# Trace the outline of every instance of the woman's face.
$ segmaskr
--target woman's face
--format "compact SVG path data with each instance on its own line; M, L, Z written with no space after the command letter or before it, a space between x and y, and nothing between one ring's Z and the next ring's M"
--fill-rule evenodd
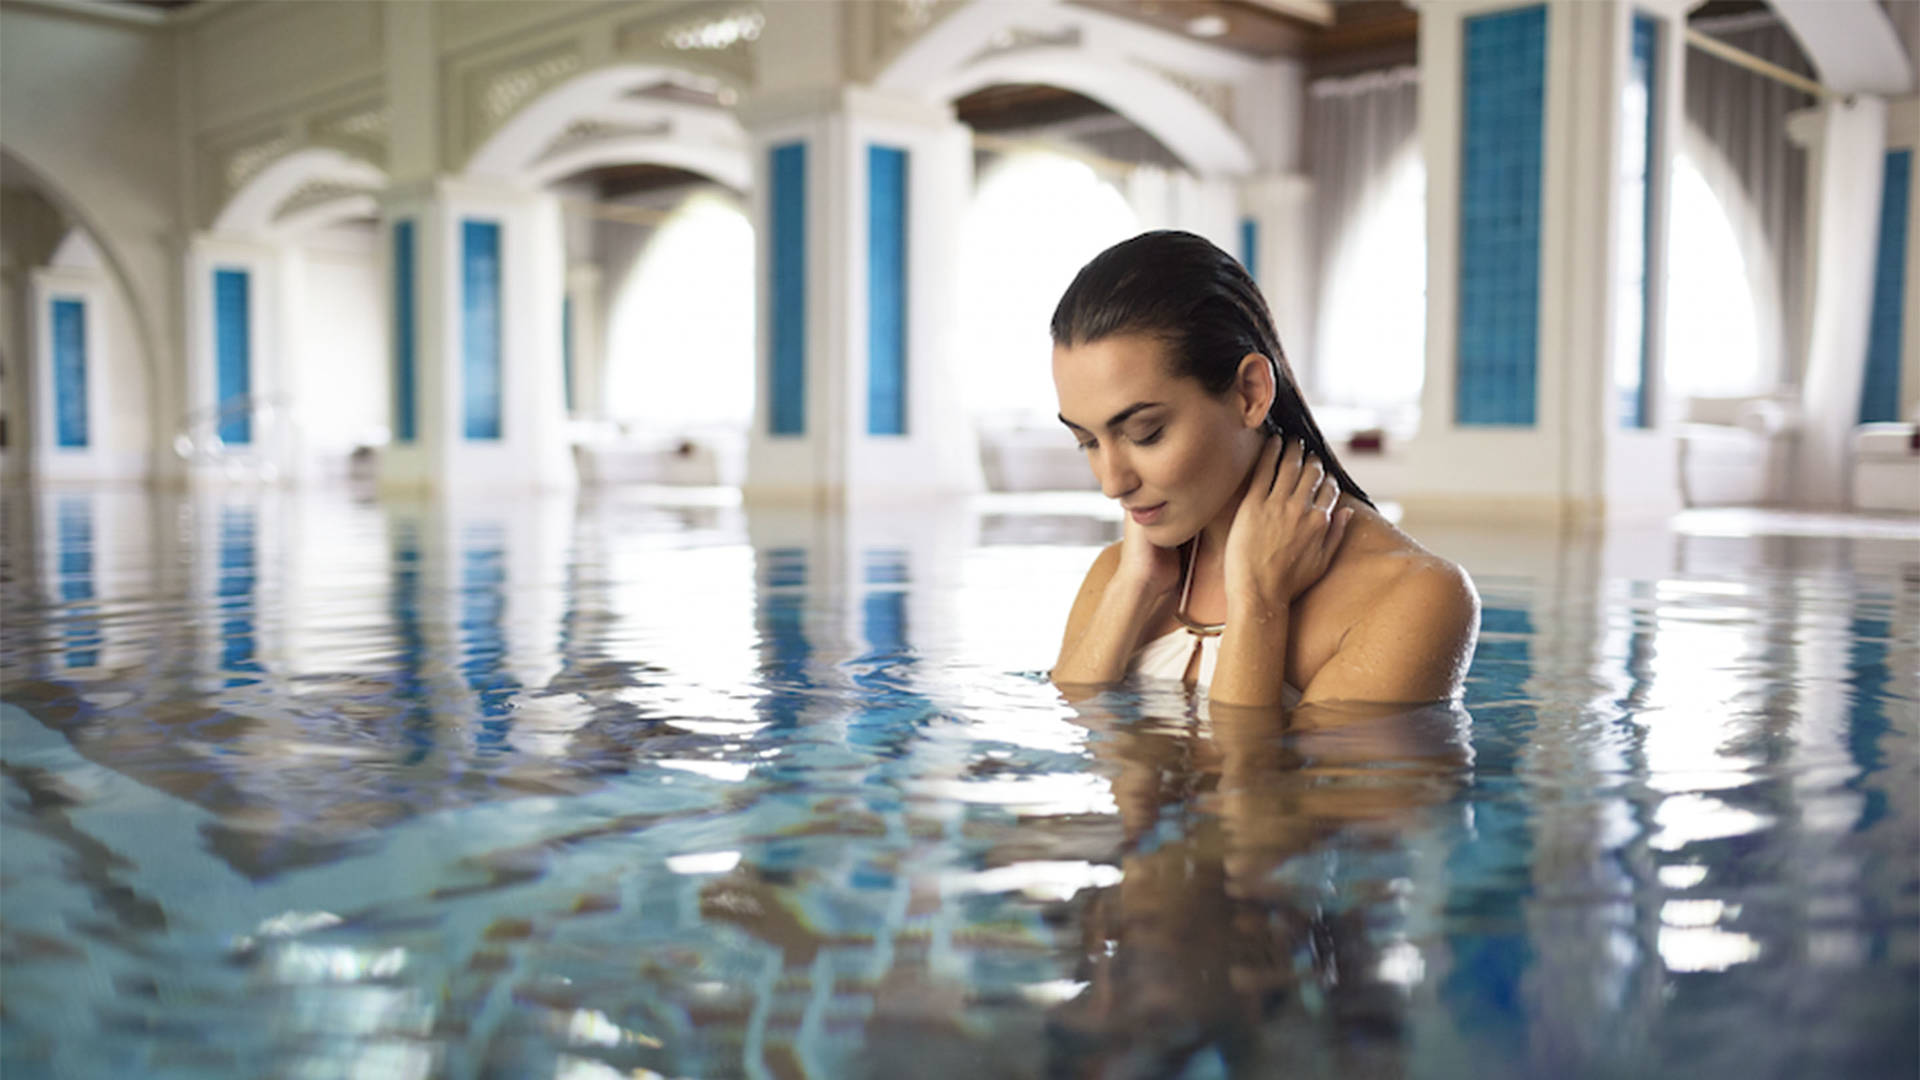
M1195 379L1173 375L1161 340L1147 335L1125 335L1085 344L1055 347L1052 364L1061 418L1080 445L1105 495L1120 502L1156 545L1173 548L1194 536L1219 515L1237 495L1262 445L1261 424L1271 397L1271 378L1244 378L1224 396L1210 395ZM1251 377L1253 366L1243 362L1242 371Z

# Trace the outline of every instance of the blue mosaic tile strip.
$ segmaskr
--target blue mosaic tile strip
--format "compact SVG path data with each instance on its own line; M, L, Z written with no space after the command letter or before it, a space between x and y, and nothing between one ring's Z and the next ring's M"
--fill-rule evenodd
M564 392L564 407L570 415L576 408L575 369L574 300L571 295L563 297L562 322L562 349Z
M770 275L770 369L769 432L774 435L804 435L806 428L806 334L807 330L806 245L806 143L798 142L774 147L770 155L769 213Z
M87 394L87 347L84 300L57 297L51 301L51 336L56 444L61 448L84 449L89 445Z
M1899 150L1885 154L1875 276L1868 347L1859 413L1859 423L1898 421L1901 397L1901 348L1903 332L1907 233L1911 185L1912 150Z
M495 222L468 219L462 222L462 368L464 435L467 440L499 440L502 434L502 395L501 288L501 226Z
M417 436L417 364L415 247L414 224L410 219L396 222L393 231L393 270L394 394L393 398L394 438L399 443L413 443Z
M1239 257L1242 265L1252 277L1258 282L1259 224L1256 218L1243 216L1239 224Z
M1538 344L1541 180L1543 162L1547 11L1536 6L1466 19L1461 174L1459 301L1455 419L1459 425L1531 425L1535 423Z
M218 269L214 271L214 318L216 385L216 403L221 409L217 432L221 440L231 446L251 443L251 408L249 403L251 375L250 300L250 275L246 270Z
M869 215L868 294L868 432L872 435L906 435L907 343L907 247L909 158L906 150L876 145L868 146Z

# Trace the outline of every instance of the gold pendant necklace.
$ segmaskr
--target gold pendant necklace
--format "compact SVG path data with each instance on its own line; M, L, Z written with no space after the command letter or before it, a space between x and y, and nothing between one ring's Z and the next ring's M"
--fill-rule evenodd
M1185 629L1197 638L1219 636L1223 631L1225 623L1211 624L1203 624L1191 619L1187 613L1198 549L1202 534L1196 534L1189 549L1185 578L1179 603L1175 613L1176 618Z

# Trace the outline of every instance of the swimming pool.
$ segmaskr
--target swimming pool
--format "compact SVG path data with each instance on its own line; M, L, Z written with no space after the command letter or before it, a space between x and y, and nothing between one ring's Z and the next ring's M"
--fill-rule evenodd
M1081 570L1118 525L1101 507L1068 497L825 515L658 493L404 508L331 496L182 497L52 490L5 499L0 715L0 1062L7 1076L1191 1076L1913 1077L1920 1047L1920 529L1910 523L1694 514L1676 531L1592 537L1539 529L1421 530L1476 575L1486 610L1465 707L1281 729L1148 684L1069 704L1042 676Z

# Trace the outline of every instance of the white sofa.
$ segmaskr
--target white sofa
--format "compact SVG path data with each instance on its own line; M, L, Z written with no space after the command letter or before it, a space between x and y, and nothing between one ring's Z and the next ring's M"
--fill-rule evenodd
M1866 423L1856 428L1852 439L1851 501L1854 509L1863 511L1920 513L1920 422Z
M1783 502L1788 496L1793 453L1802 421L1798 400L1788 392L1735 397L1698 397L1686 399L1685 414L1677 429L1682 497L1687 506L1738 505L1768 505Z

